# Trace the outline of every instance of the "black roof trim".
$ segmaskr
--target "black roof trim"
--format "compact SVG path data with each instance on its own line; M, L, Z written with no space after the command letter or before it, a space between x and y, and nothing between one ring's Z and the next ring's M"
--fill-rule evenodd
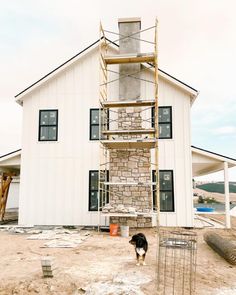
M198 92L199 91L185 83L171 75L164 71L158 68L159 72L160 71L171 78L177 81L178 82L179 82L189 88L198 93Z
M47 74L32 84L28 87L26 88L22 91L18 93L15 97L16 98L23 93L41 81L60 68L78 56L86 51L90 48L92 47L100 41L100 39L98 39L98 40L94 42L78 53L63 63ZM162 70L158 68L158 70L165 74L171 78L193 90L196 92L198 92L197 90L190 86L178 79L174 77ZM116 46L118 47L120 46L116 43L112 41L107 38L106 39L107 41ZM100 38L103 39L103 38L104 37Z
M21 151L21 149L19 149L14 151L13 151L9 153L5 154L1 156L0 157L1 158L2 158L15 153Z
M75 55L66 61L50 72L44 76L40 79L35 82L25 89L16 95L15 94L15 98L20 95L24 92L26 91L41 81L60 68L78 56L89 49L90 48L96 44L101 40L99 39L93 43Z
M228 157L225 156L217 153L206 150L195 146L191 145L191 147L198 149L202 151L210 153L217 156L223 157L230 160L236 161L236 159Z

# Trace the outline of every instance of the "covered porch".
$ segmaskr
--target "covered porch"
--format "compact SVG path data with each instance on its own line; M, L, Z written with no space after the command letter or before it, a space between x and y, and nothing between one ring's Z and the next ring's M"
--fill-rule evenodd
M229 181L228 169L236 166L236 159L231 158L215 153L193 146L192 147L192 171L193 177L197 177L206 175L217 172L222 171L224 172L224 198L225 208L224 212L225 218L225 228L231 228L230 207Z

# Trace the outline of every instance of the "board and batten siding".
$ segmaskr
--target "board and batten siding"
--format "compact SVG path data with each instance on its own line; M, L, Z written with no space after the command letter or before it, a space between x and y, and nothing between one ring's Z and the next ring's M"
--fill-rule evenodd
M19 224L42 224L69 225L73 224L88 225L98 224L97 213L88 211L88 193L89 177L88 170L98 170L99 146L97 141L89 141L89 109L98 107L98 87L99 83L98 56L97 51L92 50L78 61L35 90L25 98L23 108L23 128L22 151L21 183L20 194ZM58 142L38 142L39 109L58 109Z
M89 109L98 108L99 86L99 67L98 50L95 48L34 90L25 97L23 107L23 130L21 164L21 176L19 214L19 225L98 225L98 213L88 211L89 195L89 170L98 170L99 164L99 141L89 141ZM169 226L192 226L193 222L192 189L190 137L190 101L189 94L160 77L159 82L159 106L172 106L173 138L159 141L160 152L159 157L159 169L164 170L173 170L174 177L175 212L161 214L161 224ZM44 109L58 109L58 142L38 142L39 111ZM142 98L153 98L153 86L143 82L141 88ZM115 101L118 97L118 82L113 87L109 86L108 92ZM143 75L148 78L153 79L151 72L147 70ZM112 77L118 78L114 73Z
M192 166L191 149L190 118L190 99L189 94L184 92L175 86L163 79L159 79L159 106L172 106L172 139L159 139L159 170L173 170L174 194L174 212L161 212L160 217L160 223L164 226L186 226L193 227L193 209L192 186ZM154 151L152 151L152 159L154 159Z

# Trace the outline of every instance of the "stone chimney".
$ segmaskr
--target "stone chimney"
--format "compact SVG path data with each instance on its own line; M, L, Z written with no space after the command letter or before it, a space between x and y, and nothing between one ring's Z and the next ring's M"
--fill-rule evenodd
M137 149L119 150L110 151L110 161L109 182L128 182L136 183L141 182L145 183L151 181L150 159L151 159L150 149ZM123 205L126 207L135 207L138 212L146 212L151 209L152 201L152 197L150 187L128 185L124 186L118 185L111 185L110 189L113 193L110 194L110 204L116 208ZM123 18L118 20L120 37L119 47L120 45L120 55L125 54L136 54L140 53L140 36L141 22L140 18ZM141 98L141 81L132 77L123 77L126 75L130 75L140 78L140 63L134 64L130 63L128 64L120 64L119 97L120 100L136 100ZM118 130L142 129L142 125L141 108L133 107L135 108L119 108L118 113ZM124 217L111 217L109 222L127 225L133 227L148 227L152 226L151 217L140 216L136 218ZM143 135L120 135L119 138L127 140L140 137ZM135 38L123 38L131 35Z

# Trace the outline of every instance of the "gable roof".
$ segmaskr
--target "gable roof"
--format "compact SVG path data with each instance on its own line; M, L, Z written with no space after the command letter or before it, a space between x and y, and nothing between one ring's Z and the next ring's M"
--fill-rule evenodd
M22 98L36 87L37 87L49 79L60 71L64 69L73 63L80 58L90 50L91 50L99 45L100 38L98 40L94 42L72 57L57 67L41 78L23 90L17 94L15 95L16 101L17 102L21 105L23 104L22 99ZM158 68L158 71L161 76L176 85L182 88L186 91L190 93L194 99L196 98L199 93L196 89L176 78L162 70ZM106 38L108 42L116 47L119 47L119 45L113 42Z

